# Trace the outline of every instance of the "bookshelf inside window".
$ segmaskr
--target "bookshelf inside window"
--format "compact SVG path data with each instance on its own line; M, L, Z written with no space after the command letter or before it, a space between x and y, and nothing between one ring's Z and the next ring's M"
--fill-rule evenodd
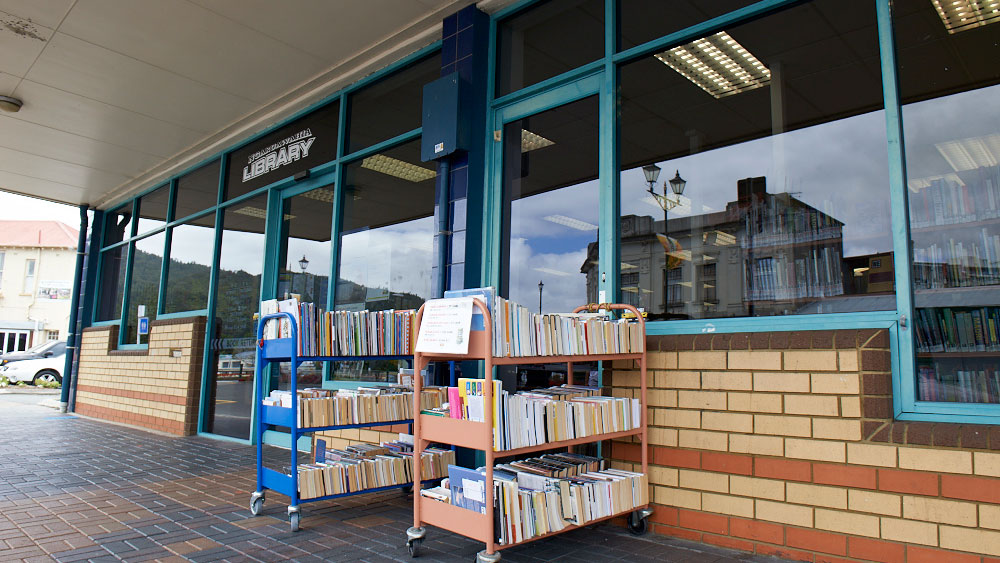
M947 172L938 177L911 180L909 198L913 256L912 270L915 304L916 372L916 393L918 401L1000 404L1000 166L992 165Z
M483 513L414 494L414 524L407 532L407 544L412 556L416 556L426 533L423 525L428 524L483 542L486 548L477 555L477 562L499 562L501 550L619 516L627 516L630 529L636 534L645 531L650 511L648 496L648 473L647 390L647 362L645 348L645 324L641 313L632 305L606 304L581 307L574 312L603 310L630 311L639 325L641 351L631 353L531 356L497 356L494 349L493 326L490 310L479 300L473 300L478 314L482 314L484 329L470 332L468 354L430 354L414 353L414 369L416 373L431 362L480 360L484 362L483 405L485 422L419 413L414 418L414 455L419 456L422 449L433 443L450 444L485 452ZM617 509L592 518L579 525L570 523L556 531L550 531L526 539L501 541L501 517L495 503L494 465L498 459L634 436L641 443L641 474L646 490L641 493L641 501L618 505ZM573 363L632 359L640 370L640 395L638 399L638 425L626 430L602 433L560 441L547 441L531 446L496 450L497 436L494 414L494 387L493 368L497 366L565 363L567 367L567 385L573 385ZM414 396L420 395L420 381L415 378ZM422 307L416 318L416 333L424 311ZM415 469L414 481L421 479L420 469Z

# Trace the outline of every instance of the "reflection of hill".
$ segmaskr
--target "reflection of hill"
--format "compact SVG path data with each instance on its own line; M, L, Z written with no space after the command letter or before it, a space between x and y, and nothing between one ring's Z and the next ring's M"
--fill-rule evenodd
M370 288L348 280L338 279L336 293L336 302L339 308L349 308L348 305L364 304L364 310L409 309L417 309L424 303L424 298L414 294L389 292L380 288Z

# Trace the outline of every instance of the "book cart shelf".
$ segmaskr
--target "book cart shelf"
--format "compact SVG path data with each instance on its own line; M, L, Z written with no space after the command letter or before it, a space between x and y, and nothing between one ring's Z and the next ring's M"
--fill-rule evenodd
M255 516L261 512L265 498L265 491L270 489L289 497L290 503L287 509L292 532L298 531L301 519L299 504L362 494L412 487L412 482L306 499L301 499L299 493L298 462L298 439L305 434L319 431L374 427L413 423L413 419L315 427L300 427L298 423L297 370L301 362L325 361L411 360L410 355L354 356L301 356L297 354L298 328L294 317L286 311L263 316L258 323L255 376L256 405L259 413L255 424L257 489L251 494L250 507L251 514ZM288 427L291 438L290 458L291 464L290 475L263 466L263 433L268 426ZM270 363L290 362L290 378L291 408L262 404L264 375ZM263 339L263 332L266 322L286 318L291 324L291 338ZM439 481L430 479L423 482ZM417 463L418 471L421 464Z
M645 322L640 312L634 306L618 304L593 304L579 307L574 311L623 310L632 312L640 324L643 346L641 353L497 357L492 354L492 319L486 306L477 299L472 302L483 316L484 331L471 330L467 355L414 353L414 373L418 373L431 362L480 360L485 362L484 405L484 422L421 414L418 404L414 403L414 459L418 459L424 448L431 443L447 444L483 451L485 455L485 514L450 504L422 497L418 489L413 494L413 526L407 530L407 546L412 557L416 557L426 533L423 524L429 524L485 543L485 549L477 554L476 563L498 563L501 558L498 551L627 514L629 527L634 533L644 533L652 511L648 504L590 521L583 525L568 525L561 530L533 537L524 541L500 545L496 541L493 470L496 459L517 456L537 451L557 449L629 436L638 436L641 441L642 474L648 474L647 387L647 358L645 350ZM567 440L548 442L533 446L493 451L493 366L562 363L567 365L567 384L573 385L573 362L610 361L614 360L637 360L640 368L640 424L636 429ZM418 334L424 308L420 308L416 317L415 328ZM414 378L414 397L420 397L420 378ZM414 466L414 480L419 482L421 468Z

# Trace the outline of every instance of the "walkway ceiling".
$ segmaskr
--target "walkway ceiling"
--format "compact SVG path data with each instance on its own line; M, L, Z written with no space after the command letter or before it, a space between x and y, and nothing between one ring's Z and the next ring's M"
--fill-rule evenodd
M472 0L298 0L287 2L261 0L0 0L0 95L20 98L24 104L18 113L0 112L0 189L60 202L104 207L183 170L374 71L440 38L441 19L470 4ZM479 6L491 12L506 1L486 1Z

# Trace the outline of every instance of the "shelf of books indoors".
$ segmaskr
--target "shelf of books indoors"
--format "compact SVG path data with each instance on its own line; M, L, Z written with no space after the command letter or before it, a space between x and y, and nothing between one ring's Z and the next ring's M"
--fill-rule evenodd
M301 436L319 431L412 424L415 390L402 375L398 385L382 385L347 389L299 388L297 371L302 362L398 360L412 358L415 311L324 311L311 304L289 299L283 301L272 300L261 302L261 316L257 331L256 396L260 398L255 433L257 448L257 488L251 497L251 512L255 515L261 511L266 490L274 490L290 498L288 512L292 531L299 529L301 503L412 486L415 459L419 459L421 479L426 483L442 478L447 466L454 463L454 452L449 449L425 448L415 457L412 435L400 434L398 439L380 444L356 444L340 449L327 449L324 440L315 440L311 459L301 462L297 446L290 449L290 465L282 471L263 466L262 434L270 427L281 427L290 434L290 444L297 444ZM272 363L287 364L290 389L265 391L263 384ZM446 399L446 387L423 386L417 409L439 407Z
M484 362L484 379L461 378L447 390L446 403L438 407L421 407L414 422L414 455L421 455L430 443L450 444L484 451L485 466L475 469L448 465L446 482L414 494L414 526L407 531L407 546L415 556L430 524L485 543L485 550L478 554L479 561L498 561L500 550L613 517L628 515L630 528L637 533L644 531L649 513L647 462L645 329L641 313L632 306L611 304L584 307L566 314L537 314L495 295L492 287L448 292L455 297L426 302L416 317L418 335L414 356L414 370L423 369L430 361L477 360ZM639 369L641 392L638 398L605 397L601 388L573 384L573 363L634 359ZM602 458L572 452L550 453L516 460L530 452L550 451L627 436L637 436L642 444L642 472L611 469ZM567 380L564 385L517 392L506 389L493 375L493 367L502 365L567 363ZM612 314L624 312L628 318L613 318ZM420 381L415 379L415 393L422 390ZM424 478L422 470L417 470L416 479Z

